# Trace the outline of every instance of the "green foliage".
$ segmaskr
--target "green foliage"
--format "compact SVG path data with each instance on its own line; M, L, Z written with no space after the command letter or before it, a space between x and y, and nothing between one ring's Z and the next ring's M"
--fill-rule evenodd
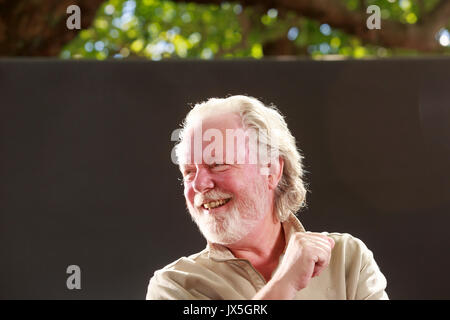
M278 12L275 8L264 12L258 7L243 7L237 3L224 2L220 5L200 5L192 3L176 3L168 1L154 0L107 0L100 8L91 28L80 31L79 35L61 51L61 58L88 58L102 60L108 58L142 58L156 60L167 58L199 58L203 59L220 58L260 58L264 56L263 48L266 43L285 37L294 44L298 51L316 58L339 56L361 58L374 56L415 55L420 54L413 51L398 50L363 44L358 38L313 20L298 16L292 12ZM382 19L391 19L407 24L415 24L423 13L417 0L367 0L365 5L375 4L381 7ZM341 0L351 10L363 10L360 0ZM425 0L423 10L427 12L433 9L438 0Z

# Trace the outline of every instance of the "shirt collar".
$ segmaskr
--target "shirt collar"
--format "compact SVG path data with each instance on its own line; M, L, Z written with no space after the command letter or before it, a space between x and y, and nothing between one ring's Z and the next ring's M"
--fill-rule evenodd
M208 242L206 248L207 253L208 251L208 257L216 261L225 261L230 260L237 259L232 253L226 246L214 243ZM287 245L292 234L296 232L305 232L305 229L296 216L291 212L286 221L282 222L285 238L286 245Z

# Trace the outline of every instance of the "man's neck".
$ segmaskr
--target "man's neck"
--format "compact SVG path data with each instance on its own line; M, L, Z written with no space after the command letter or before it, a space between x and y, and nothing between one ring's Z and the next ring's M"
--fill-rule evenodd
M285 241L284 231L282 225L278 220L274 221L272 214L268 214L255 229L255 230L242 240L237 243L231 245L227 245L228 249L232 252L235 257L249 260L250 262L264 277L268 281L273 271L277 266L279 262L279 257L284 250L286 244Z

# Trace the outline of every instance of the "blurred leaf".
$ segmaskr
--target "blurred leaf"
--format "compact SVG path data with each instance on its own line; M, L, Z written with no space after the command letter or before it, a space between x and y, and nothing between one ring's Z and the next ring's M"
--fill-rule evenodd
M224 2L220 5L201 5L193 3L177 3L159 0L108 0L100 7L92 27L86 30L82 30L74 40L64 47L60 55L63 58L89 58L94 59L142 57L157 60L164 58L198 58L202 59L243 57L259 59L264 56L265 45L279 39L288 39L294 51L317 58L327 55L337 55L350 58L383 57L394 55L420 54L410 50L401 50L363 44L358 38L313 20L298 16L292 12L279 12L273 8L263 12L257 7L242 7L237 3ZM380 6L383 18L410 24L417 24L422 14L417 0L400 0L391 2L387 0L365 0L366 5L375 4ZM351 10L365 10L359 6L364 2L358 0L340 0ZM427 12L433 9L439 0L425 0L423 8ZM105 46L93 47L100 40Z

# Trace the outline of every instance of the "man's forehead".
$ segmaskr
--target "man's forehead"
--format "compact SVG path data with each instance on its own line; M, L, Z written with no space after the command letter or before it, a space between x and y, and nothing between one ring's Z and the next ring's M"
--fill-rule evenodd
M231 114L226 115L217 116L195 121L186 130L183 139L179 147L180 163L190 164L195 163L204 163L208 164L215 163L237 163L237 158L241 158L241 162L246 162L242 158L245 157L248 138L248 132L244 129L239 115Z

